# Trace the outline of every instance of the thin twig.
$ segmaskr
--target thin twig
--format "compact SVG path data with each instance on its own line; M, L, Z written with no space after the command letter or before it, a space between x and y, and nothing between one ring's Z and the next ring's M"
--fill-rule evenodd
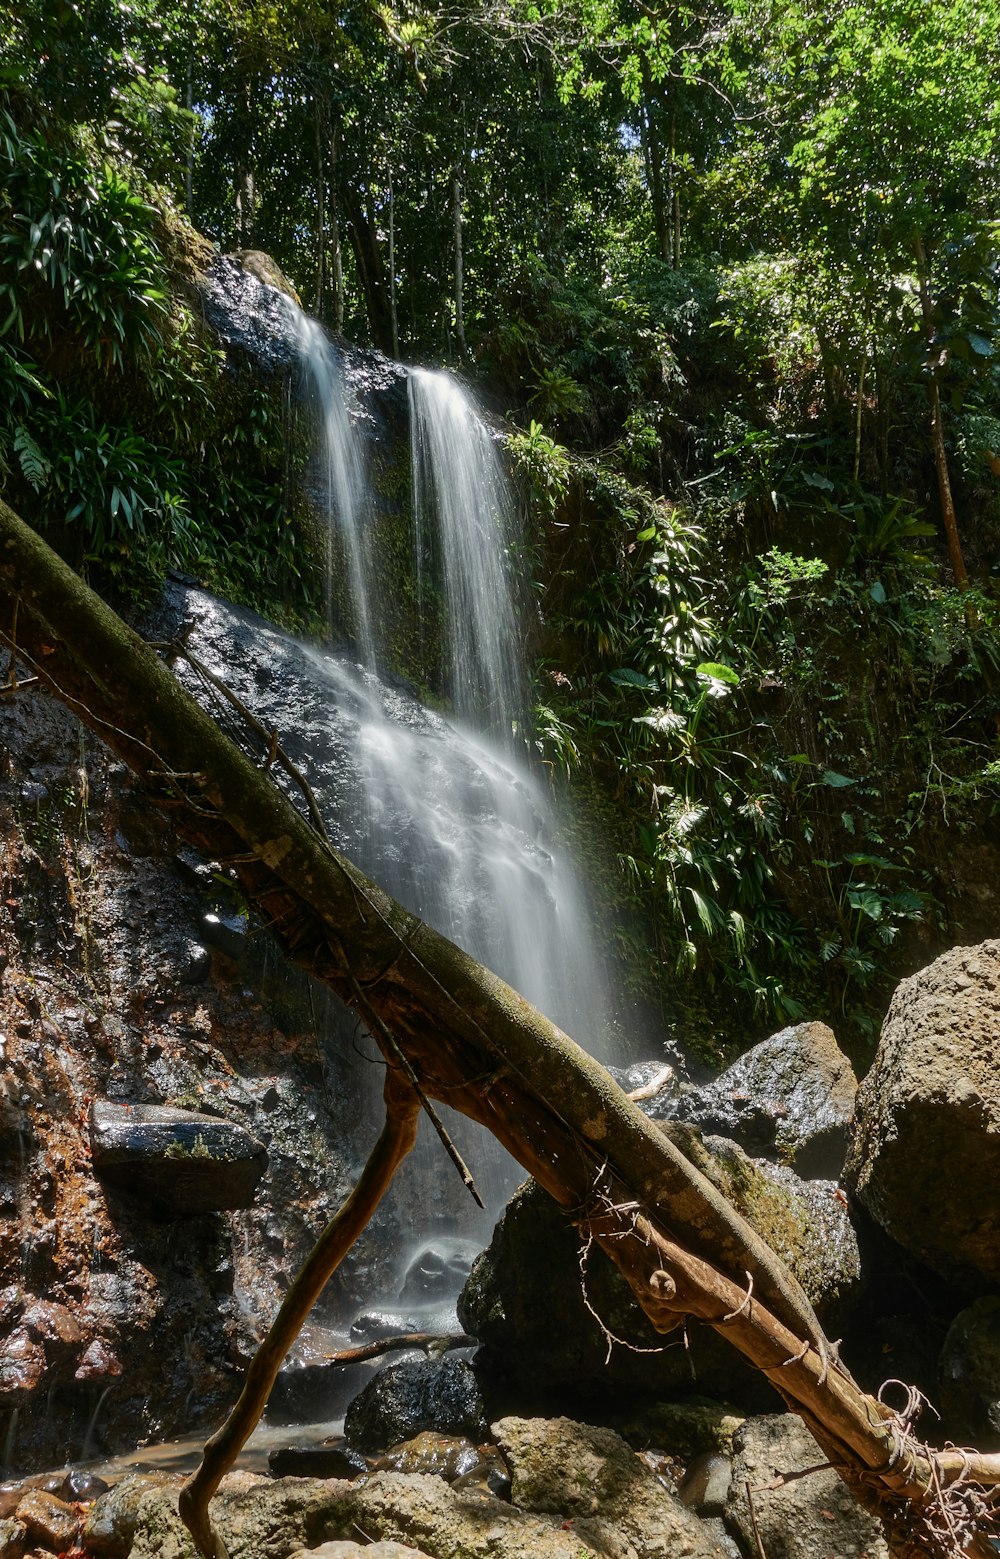
M759 1559L767 1559L766 1553L761 1536L755 1509L750 1481L746 1479L745 1488L751 1525Z
M364 1362L390 1352L421 1348L432 1357L453 1349L478 1346L478 1339L464 1333L445 1335L416 1332L391 1336L372 1343L325 1354L324 1359L336 1365Z
M371 1031L381 1039L412 1088L444 1148L473 1199L482 1210L485 1206L471 1173L454 1142L427 1096L413 1067L391 1032L365 995L353 974L349 973L348 980L358 1006Z

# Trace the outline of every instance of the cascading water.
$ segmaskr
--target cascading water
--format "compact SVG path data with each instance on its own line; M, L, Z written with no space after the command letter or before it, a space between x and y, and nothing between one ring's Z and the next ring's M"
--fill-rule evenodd
M493 439L477 415L466 391L448 374L415 369L408 375L415 554L419 598L425 606L427 560L437 561L444 603L449 662L448 691L454 710L477 728L509 733L511 720L520 714L524 696L523 658L511 558L515 534L512 494Z
M516 539L513 499L494 439L476 413L469 394L447 373L415 369L408 372L413 490L414 574L424 607L433 587L442 604L447 650L446 694L460 722L444 722L377 678L360 642L362 668L321 654L314 659L342 719L350 718L357 791L337 811L362 821L343 842L366 869L405 905L504 976L547 1014L595 1051L606 1052L606 1000L579 877L565 851L555 845L558 828L550 800L512 746L511 729L522 713L526 677L511 555ZM323 487L328 527L341 531L358 620L366 622L375 656L386 653L378 614L385 583L372 577L371 552L359 527L359 516L373 517L375 506L357 487L364 463L352 425L337 353L320 327L308 319L299 326L299 341L329 478Z
M336 540L340 539L349 586L348 605L353 636L363 663L373 667L376 651L370 602L372 593L366 542L369 492L361 446L353 428L339 355L320 325L285 300L289 312L294 311L294 325L308 398L313 408L317 426L314 484L320 512L325 520L326 611L328 623L333 615L333 586L336 562Z
M358 517L376 512L357 487L364 463L356 445L336 351L318 325L306 320L297 331L327 476L321 487L329 530L339 532L352 590L360 667L315 652L316 675L327 685L341 725L350 724L352 795L341 794L337 807L343 846L396 898L498 972L556 1021L597 1052L605 1048L605 999L579 881L568 856L553 843L557 830L549 799L513 749L512 725L522 715L525 681L512 554L515 541L514 504L494 439L476 413L470 397L451 375L416 369L408 373L413 501L413 569L421 611L439 608L446 647L442 683L460 725L428 713L374 675L371 662L385 653L379 610L385 583L376 579ZM516 1174L495 1145L482 1139L474 1152L492 1215ZM440 1172L436 1143L422 1148L430 1176Z

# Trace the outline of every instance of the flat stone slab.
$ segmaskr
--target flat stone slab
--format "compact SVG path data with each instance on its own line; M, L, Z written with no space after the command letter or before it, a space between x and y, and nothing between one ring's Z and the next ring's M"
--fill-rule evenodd
M115 1103L98 1098L91 1108L91 1147L94 1170L100 1180L139 1197L160 1215L190 1217L214 1211L249 1207L267 1165L267 1149L242 1126L226 1120L166 1106Z

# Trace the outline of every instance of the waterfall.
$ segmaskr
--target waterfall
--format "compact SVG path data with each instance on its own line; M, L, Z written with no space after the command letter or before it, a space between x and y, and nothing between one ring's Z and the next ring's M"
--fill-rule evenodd
M316 425L316 450L314 478L318 509L324 524L326 612L328 626L333 618L333 595L339 540L349 585L347 611L359 653L365 665L375 665L376 647L372 621L372 584L367 543L369 496L362 448L353 426L339 354L320 324L295 308L294 317L299 359ZM294 307L289 300L284 300L290 312Z
M413 369L407 378L410 413L415 555L419 597L425 602L426 559L437 557L445 611L449 666L448 691L455 711L477 727L509 732L511 719L521 713L524 690L523 656L510 557L516 540L512 494L493 439L477 415L467 392L450 374Z
M337 802L346 848L393 896L497 972L574 1036L598 1053L605 1051L606 999L578 872L557 839L560 829L551 800L512 745L511 728L523 713L526 677L513 556L518 539L513 498L495 440L479 416L468 391L450 374L412 368L407 373L413 502L413 569L419 604L428 613L432 593L444 623L444 689L456 718L446 723L379 679L375 666L386 654L382 619L388 584L373 577L375 551L365 530L376 524L376 506L365 490L365 463L338 353L321 326L301 315L297 336L325 478L318 485L328 534L339 533L352 601L360 666L316 652L312 659L341 723L340 751L351 748L352 795Z
M561 839L561 821L545 784L539 783L513 739L525 705L524 634L520 626L515 507L497 445L466 390L449 374L413 369L407 375L413 504L411 573L400 559L400 534L388 545L378 527L397 523L406 550L406 522L366 488L362 407L351 403L339 353L319 326L304 319L297 325L301 380L317 431L312 490L326 528L331 575L327 593L353 640L350 654L296 644L268 629L266 689L248 666L248 698L294 738L295 755L330 821L332 839L395 898L494 970L595 1054L608 1058L608 1008L599 953L580 875ZM522 1173L487 1134L444 1111L489 1206L479 1218L426 1126L401 1179L400 1241L415 1237L413 1210L420 1207L428 1231L487 1239L493 1218ZM440 648L435 679L452 714L447 717L422 706L408 689L387 677L394 608L408 591L434 628L428 639ZM378 1068L362 1066L357 1075L360 1111L378 1111ZM219 643L229 681L247 656ZM389 556L395 573L380 581L375 560ZM353 1027L331 1042L350 1049L357 1035Z

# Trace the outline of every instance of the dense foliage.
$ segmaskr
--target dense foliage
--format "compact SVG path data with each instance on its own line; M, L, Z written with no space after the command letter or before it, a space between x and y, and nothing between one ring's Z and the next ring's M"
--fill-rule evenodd
M467 0L323 6L316 0L129 0L28 0L0 21L0 472L76 562L131 590L176 563L269 610L307 621L318 603L306 513L288 477L289 416L279 392L231 379L199 326L188 281L203 254L179 212L220 246L270 250L328 325L400 355L461 361L512 419L511 457L530 507L539 593L537 756L587 796L619 855L622 938L641 984L692 974L750 1024L840 1007L865 1033L894 975L945 939L984 933L990 912L969 907L995 875L999 645L994 567L999 527L1000 373L996 348L1000 7L995 0L892 0L822 7L813 0L712 0L707 9L616 0Z

